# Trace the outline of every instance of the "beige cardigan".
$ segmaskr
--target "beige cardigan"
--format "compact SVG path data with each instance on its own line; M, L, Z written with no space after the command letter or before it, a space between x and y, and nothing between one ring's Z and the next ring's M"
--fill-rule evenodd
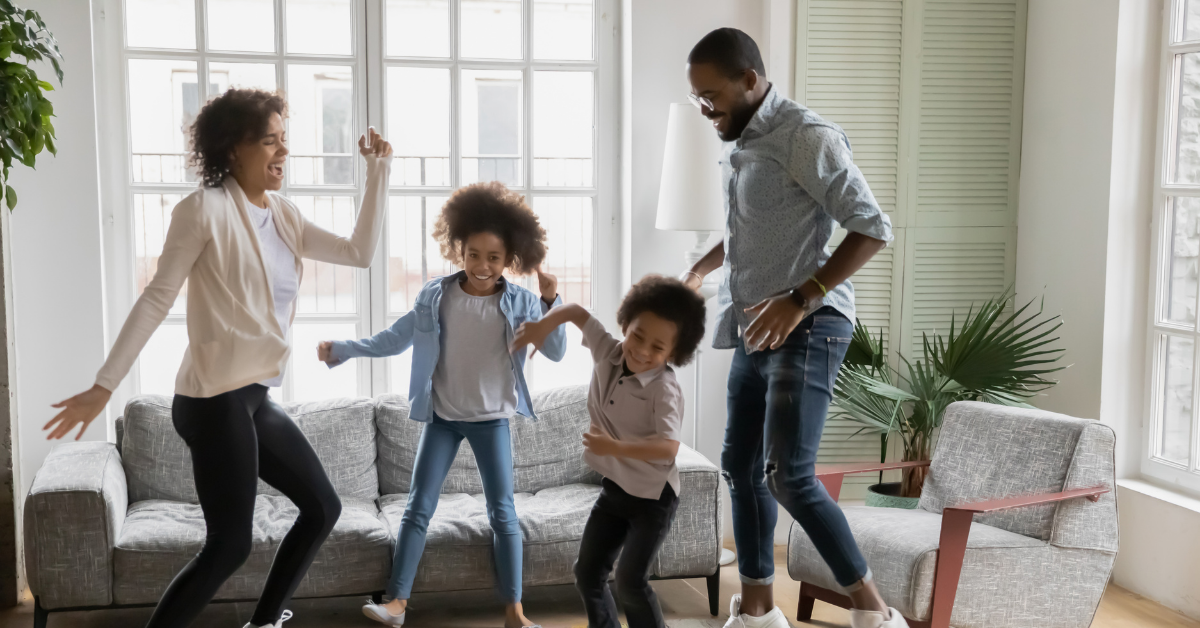
M227 176L222 186L197 190L175 206L155 275L133 307L95 382L112 392L118 386L151 336L166 316L184 281L188 282L186 315L189 341L176 380L175 393L191 397L211 397L280 375L290 355L290 347L276 319L269 274L263 261L261 246L246 207L249 200L233 178ZM268 204L279 235L296 257L296 272L302 277L302 258L362 268L369 267L375 253L386 210L391 157L368 156L365 191L352 236L341 238L306 219L292 201L278 194L268 193Z

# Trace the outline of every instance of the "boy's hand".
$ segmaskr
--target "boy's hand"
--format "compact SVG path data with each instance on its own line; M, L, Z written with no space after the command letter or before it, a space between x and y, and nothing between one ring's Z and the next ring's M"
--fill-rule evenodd
M583 434L583 444L586 450L596 455L603 456L618 456L621 449L621 443L610 437L597 431L590 430Z
M328 364L338 362L332 355L333 341L323 341L318 343L317 351L319 360Z
M553 330L545 325L544 321L528 322L524 323L518 328L513 341L510 347L510 353L515 353L528 345L533 345L536 350L540 350L548 336Z
M554 275L543 272L540 264L535 270L538 278L539 288L542 298L547 304L552 304L557 297L557 279Z

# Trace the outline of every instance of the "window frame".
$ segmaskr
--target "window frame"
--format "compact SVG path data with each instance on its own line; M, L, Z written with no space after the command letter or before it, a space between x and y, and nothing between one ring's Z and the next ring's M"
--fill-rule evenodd
M1148 305L1146 391L1146 418L1143 424L1140 470L1144 475L1194 491L1200 491L1200 289L1197 295L1197 319L1193 325L1168 322L1167 315L1169 306L1171 262L1170 255L1173 243L1173 199L1183 197L1200 198L1200 183L1182 184L1170 182L1175 157L1179 88L1176 78L1182 71L1181 54L1200 53L1200 40L1175 43L1176 34L1181 33L1185 7L1183 0L1171 0L1163 18L1159 93L1161 97L1158 114L1155 163L1155 187L1153 203L1151 273L1152 297ZM1157 444L1161 438L1165 375L1161 367L1166 337L1192 338L1194 342L1192 374L1192 408L1189 462L1183 465L1156 456Z
M451 160L452 184L459 182L460 170L458 69L523 69L523 176L526 187L531 184L533 172L532 117L532 72L545 69L588 69L594 72L593 186L589 188L520 188L537 196L590 196L593 200L592 310L605 319L614 318L617 299L620 246L617 218L619 198L619 23L616 0L593 0L594 60L577 62L549 62L532 60L533 0L522 0L523 58L519 60L459 60L457 23L459 0L449 0L452 56L448 59L385 57L386 37L385 0L352 0L351 56L291 54L286 51L286 0L274 0L276 51L271 53L211 51L207 43L206 0L195 0L197 47L193 50L126 47L125 0L98 0L95 4L97 55L95 69L98 119L114 121L97 129L102 184L106 331L110 347L137 298L133 198L136 193L192 193L195 183L133 184L128 68L130 58L184 59L196 62L201 107L208 99L208 71L210 62L258 62L275 64L276 85L286 90L289 64L353 65L355 130L372 126L386 134L386 71L391 66L453 67L451 78ZM359 336L368 336L384 329L399 316L389 313L387 285L388 239L384 232L370 268L356 271L356 315L297 314L297 323L348 322L352 316ZM290 170L281 193L288 195L353 195L356 212L361 200L366 168L356 156L353 185L301 185L292 183ZM357 395L376 396L390 391L390 360L357 360ZM113 396L114 417L127 400L140 393L139 360ZM389 187L389 195L446 195L455 187ZM282 392L284 400L290 399L293 368L288 370ZM162 325L184 325L184 315L169 315ZM305 351L293 345L293 354Z

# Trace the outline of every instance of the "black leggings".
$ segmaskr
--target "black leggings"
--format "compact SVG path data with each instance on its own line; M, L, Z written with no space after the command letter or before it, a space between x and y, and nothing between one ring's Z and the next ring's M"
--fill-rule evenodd
M175 428L191 450L197 492L207 528L206 542L197 556L175 577L159 602L147 628L187 627L213 598L221 585L245 563L251 552L253 518L258 478L279 490L299 508L299 516L279 546L251 623L266 626L279 620L284 609L341 513L341 503L313 449L293 420L267 396L267 387L256 384L210 398L174 397L172 415Z

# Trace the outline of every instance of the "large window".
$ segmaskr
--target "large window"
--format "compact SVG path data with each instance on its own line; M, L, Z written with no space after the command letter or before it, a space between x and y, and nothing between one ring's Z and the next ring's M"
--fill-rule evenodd
M130 295L118 295L112 313L122 318L154 273L173 207L197 186L197 175L187 165L187 130L203 103L233 87L279 88L287 94L290 156L283 190L310 220L343 235L352 231L365 173L355 142L368 125L379 127L395 148L388 213L378 256L368 271L306 261L292 336L293 353L281 394L286 401L407 391L410 357L362 361L330 371L314 358L319 340L357 338L380 331L410 309L421 286L429 279L458 270L445 261L431 235L440 206L458 186L495 179L524 194L549 233L549 256L542 268L558 277L562 298L592 308L612 307L592 271L607 248L601 219L610 214L612 171L599 165L611 152L613 105L596 98L611 69L611 43L596 35L610 0L128 0L108 0L123 11L124 35L120 49L127 144L109 151L119 158L127 193L122 200L133 246L112 253L111 272L132 274ZM186 286L163 326L152 336L132 376L135 392L170 394L186 342ZM572 327L567 360L551 368L540 354L529 361L527 375L534 389L586 381L591 362ZM510 277L536 292L536 278Z
M1200 488L1200 406L1197 402L1200 393L1197 342L1200 335L1197 325L1200 294L1197 289L1200 274L1200 0L1174 0L1167 17L1163 59L1164 106L1160 114L1160 147L1157 172L1158 186L1155 202L1155 294L1149 350L1152 369L1149 417L1143 470L1147 475Z

